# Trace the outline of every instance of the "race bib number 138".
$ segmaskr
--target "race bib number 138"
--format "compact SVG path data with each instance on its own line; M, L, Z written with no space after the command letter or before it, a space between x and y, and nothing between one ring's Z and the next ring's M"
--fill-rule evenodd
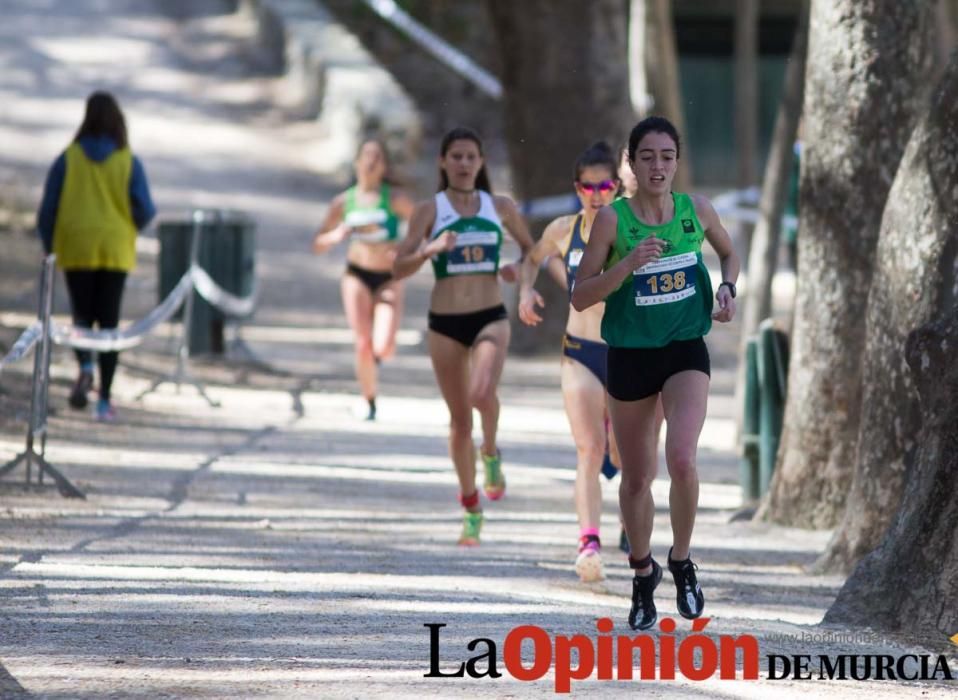
M649 263L633 272L633 287L635 294L635 305L644 306L672 303L696 295L697 256L694 252L664 258Z

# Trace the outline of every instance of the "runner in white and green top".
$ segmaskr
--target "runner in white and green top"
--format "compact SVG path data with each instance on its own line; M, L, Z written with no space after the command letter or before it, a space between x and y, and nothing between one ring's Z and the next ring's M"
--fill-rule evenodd
M313 241L313 251L322 254L348 239L349 245L346 254L346 270L341 282L341 292L345 314L355 337L355 367L357 380L368 407L366 420L375 420L377 415L378 374L380 363L395 354L396 336L402 314L403 302L403 286L393 279L391 267L400 235L400 221L408 218L415 204L407 195L389 183L387 154L384 145L372 138L361 145L354 164L356 184L334 198Z
M506 483L497 442L499 407L497 390L510 337L510 328L497 277L515 282L518 264L500 265L500 254L504 231L508 231L524 253L532 247L532 240L514 202L507 197L491 195L479 137L470 129L459 127L445 134L440 147L440 185L438 194L418 204L410 222L408 234L399 247L392 271L398 280L415 272L430 259L436 276L430 300L427 342L437 382L450 414L449 453L457 474L460 489L459 500L464 509L459 545L478 546L484 516L476 483L477 450L473 440L473 410L479 410L483 439L478 451L484 471L483 490L489 500L498 500L505 495Z
M701 616L705 602L689 552L697 507L699 486L695 462L698 438L705 418L711 362L703 339L713 321L730 322L735 312L735 283L740 267L729 237L711 204L703 197L671 192L679 155L679 136L673 125L662 117L649 117L634 127L629 140L629 159L638 186L634 195L600 211L578 270L572 304L579 311L605 300L602 334L609 346L607 387L609 411L621 458L620 507L631 547L630 566L634 569L632 603L628 621L633 629L650 629L658 619L653 595L663 570L653 558L650 547L655 508L650 486L656 475L655 408L660 396L667 426L666 459L671 480L669 500L673 540L667 563L675 583L677 612L688 619ZM712 286L700 250L707 239L719 256L723 280L714 296L719 310L713 312Z
M483 274L496 274L498 270L500 250L502 242L502 222L495 208L492 196L488 192L477 190L480 204L478 212L472 216L462 216L453 207L445 191L435 194L436 218L429 239L435 239L447 230L456 234L454 247L447 252L441 252L432 258L432 266L437 280L456 275Z
M380 187L380 195L379 200L375 205L363 204L358 201L357 194L357 186L350 187L345 193L344 212L343 221L351 230L351 244L362 243L372 243L395 242L399 240L399 218L392 208L390 196L391 190L389 183L383 182Z

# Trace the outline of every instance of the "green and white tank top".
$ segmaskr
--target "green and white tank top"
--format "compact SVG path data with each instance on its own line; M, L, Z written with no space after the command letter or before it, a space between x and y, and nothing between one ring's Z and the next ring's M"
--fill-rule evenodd
M355 186L346 191L344 207L344 223L352 229L351 241L368 243L391 242L399 239L399 219L391 207L389 185L384 183L381 187L379 200L374 206L362 206L358 204L356 196L358 190Z
M434 239L447 230L457 234L455 247L450 251L432 257L432 265L437 279L460 275L481 274L495 274L498 270L502 233L502 222L495 208L493 197L483 190L477 190L480 200L480 209L474 216L464 217L455 210L444 191L435 194L436 218L429 239Z
M612 205L618 217L617 237L604 269L609 269L626 256L642 241L653 234L666 243L660 258L636 270L607 298L601 329L602 338L612 347L641 348L663 347L676 340L689 340L705 336L710 331L713 295L710 277L702 258L701 249L705 233L695 213L693 201L688 194L673 193L675 213L672 221L659 225L648 225L638 219L625 199L615 200Z

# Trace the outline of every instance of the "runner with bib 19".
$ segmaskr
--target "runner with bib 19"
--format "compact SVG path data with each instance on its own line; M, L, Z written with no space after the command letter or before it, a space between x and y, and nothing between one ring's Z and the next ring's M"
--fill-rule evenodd
M480 412L483 440L479 451L484 470L484 490L490 501L503 497L506 485L497 438L499 407L497 391L510 338L510 328L497 277L512 283L518 277L518 264L500 265L500 252L504 231L508 231L524 253L532 248L532 239L515 203L509 197L492 195L480 139L472 130L460 126L446 134L441 142L439 163L440 183L438 194L416 206L393 268L396 280L414 274L426 260L431 260L436 280L430 300L428 348L439 387L450 413L449 451L460 484L460 501L464 509L460 545L478 545L483 516L476 485L476 451L472 435L472 408Z

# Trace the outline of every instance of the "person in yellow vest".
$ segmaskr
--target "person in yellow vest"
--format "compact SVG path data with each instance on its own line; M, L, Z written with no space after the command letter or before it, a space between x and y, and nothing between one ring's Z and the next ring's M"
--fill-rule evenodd
M45 251L56 253L58 266L64 271L74 322L77 327L111 329L118 325L122 295L127 275L135 265L135 241L137 232L148 224L155 214L144 167L129 149L125 119L116 99L107 92L94 92L87 100L84 118L73 141L53 163L48 174L38 215L38 231ZM99 398L95 414L98 420L111 421L116 417L110 396L118 357L116 352L98 353L100 376ZM93 359L89 351L76 350L80 371L69 398L70 406L79 409L86 407L93 382Z

